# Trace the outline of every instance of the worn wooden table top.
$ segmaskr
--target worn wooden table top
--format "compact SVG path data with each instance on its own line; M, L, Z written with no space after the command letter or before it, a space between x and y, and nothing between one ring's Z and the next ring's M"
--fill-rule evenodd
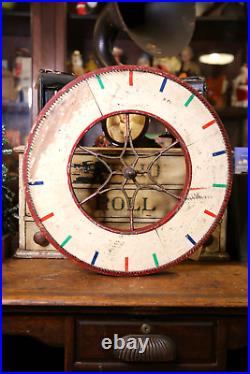
M68 260L62 259L11 259L4 262L3 267L3 306L90 306L94 307L105 306L111 307L115 306L186 307L216 307L243 308L247 306L247 265L229 263L222 264L187 263L174 266L164 273L140 277L114 277L97 274L86 271Z

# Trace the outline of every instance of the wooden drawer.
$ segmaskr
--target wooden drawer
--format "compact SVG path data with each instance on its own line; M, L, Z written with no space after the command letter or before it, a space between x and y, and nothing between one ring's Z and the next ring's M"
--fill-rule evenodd
M139 370L165 369L174 370L184 369L187 370L200 370L208 368L214 371L219 363L218 353L219 349L219 321L206 319L199 320L189 319L151 319L147 318L131 319L118 319L115 316L106 320L90 319L84 319L80 318L75 321L73 362L72 369L77 371L80 370ZM160 335L171 339L175 347L175 357L170 359L166 355L166 359L161 362L127 362L117 359L114 354L113 348L105 350L101 347L102 339L108 337L114 341L114 333L120 337L131 335L143 335L142 331L146 324L150 329L150 333L145 336Z

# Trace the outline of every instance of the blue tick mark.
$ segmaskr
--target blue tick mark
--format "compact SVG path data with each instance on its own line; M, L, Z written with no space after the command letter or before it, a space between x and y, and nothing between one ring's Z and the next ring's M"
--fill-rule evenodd
M196 242L188 233L185 237L194 245L196 244Z
M95 253L92 259L91 264L92 265L94 265L96 261L99 254L98 250L97 252L96 250Z
M226 153L226 150L222 150L220 151L219 151L212 153L212 156L218 156Z
M33 182L29 182L28 184L32 186L41 185L45 184L44 183L43 181L37 181Z
M163 92L167 82L167 78L164 78L161 85L160 90L160 92Z

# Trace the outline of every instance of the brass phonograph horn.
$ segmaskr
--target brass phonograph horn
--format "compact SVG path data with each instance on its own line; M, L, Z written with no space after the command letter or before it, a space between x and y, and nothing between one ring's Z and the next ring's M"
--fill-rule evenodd
M96 56L102 66L108 66L117 64L112 54L113 45L118 32L122 30L128 33L129 37L144 51L154 56L170 56L178 54L190 41L195 27L195 3L157 2L133 3L118 3L112 2L106 6L100 15L96 23L94 33L94 43Z

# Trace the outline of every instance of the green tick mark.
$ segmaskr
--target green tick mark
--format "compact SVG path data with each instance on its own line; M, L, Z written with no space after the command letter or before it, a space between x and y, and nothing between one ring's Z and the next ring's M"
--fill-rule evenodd
M104 89L104 85L102 81L102 80L99 75L96 75L96 77L101 88L102 89Z
M217 187L226 188L227 186L227 184L221 184L215 183L214 182L213 187Z
M192 94L185 103L184 106L186 107L190 104L193 99L195 95L193 94Z
M70 235L69 234L61 244L61 247L64 247L69 241L70 239L71 241L72 236Z
M158 259L156 254L154 252L152 255L154 260L155 266L158 267L159 265Z

